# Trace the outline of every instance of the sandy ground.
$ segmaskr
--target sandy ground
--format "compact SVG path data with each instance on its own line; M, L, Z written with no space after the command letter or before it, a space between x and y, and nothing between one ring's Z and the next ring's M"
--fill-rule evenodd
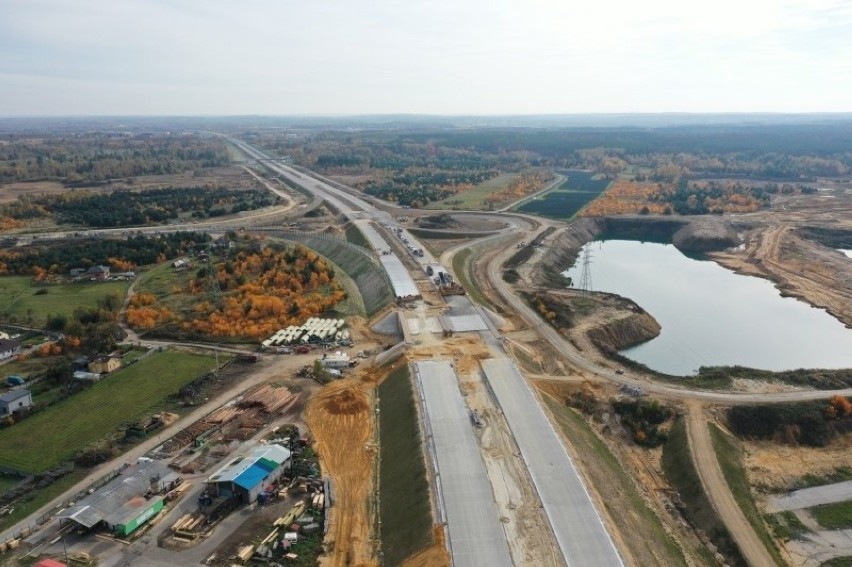
M329 552L321 557L320 564L325 566L340 567L354 565L379 565L374 552L373 529L369 507L372 494L374 461L376 453L373 401L375 381L363 370L348 378L328 385L318 392L307 406L306 421L315 441L323 473L332 478L334 499L329 529L325 542Z
M405 560L402 565L405 567L446 567L450 565L450 558L445 545L444 536L444 532L441 526L435 526L433 529L433 544L427 548Z
M722 265L738 272L771 279L784 294L801 298L814 306L825 308L847 326L852 327L852 264L835 251L804 239L796 233L791 225L782 224L754 230L746 236L745 250L714 253L710 256Z
M745 463L750 481L757 488L763 491L788 491L794 482L807 474L826 475L839 467L852 465L852 433L847 433L823 448L783 445L766 441L744 441Z

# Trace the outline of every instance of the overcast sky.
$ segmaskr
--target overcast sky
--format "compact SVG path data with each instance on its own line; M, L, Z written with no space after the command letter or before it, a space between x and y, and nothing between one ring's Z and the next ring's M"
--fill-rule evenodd
M631 112L852 112L852 1L848 0L547 0L243 0L0 0L0 115L135 114L362 114L366 113L517 114Z

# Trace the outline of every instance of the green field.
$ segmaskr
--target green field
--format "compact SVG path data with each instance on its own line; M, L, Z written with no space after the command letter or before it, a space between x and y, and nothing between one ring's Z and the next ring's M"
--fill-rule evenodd
M60 285L36 286L32 285L32 278L27 276L2 276L0 280L0 318L8 322L27 323L37 326L43 326L49 314L63 314L70 317L76 308L94 308L99 300L111 294L117 294L123 298L131 282L100 282L72 283ZM43 295L34 295L38 289L46 289L47 293Z
M535 214L550 218L565 220L571 219L589 203L605 191L610 184L609 180L593 179L594 173L580 171L571 171L567 173L568 178L553 190L525 202L520 206L514 209L520 212Z
M473 248L466 248L453 256L453 271L458 279L459 283L464 287L473 301L481 305L486 306L490 305L486 298L482 294L478 287L473 284L470 276Z
M3 475L0 475L0 494L1 494L13 487L22 481L22 478Z
M429 545L431 538L431 514L428 484L412 387L407 366L400 366L378 388L380 406L379 423L381 457L379 475L381 529L381 542L385 565L399 565L408 556Z
M215 362L208 356L167 351L155 354L125 369L115 372L89 388L17 424L0 431L0 466L31 472L45 471L72 457L81 449L94 442L108 437L123 423L135 420L156 410L168 396L178 391L180 387L213 368Z
M439 201L431 202L425 207L426 209L449 210L489 210L486 200L489 196L506 188L519 174L513 173L504 173L486 181L469 190L457 194Z
M836 530L852 528L852 501L847 501L823 505L811 508L809 510L819 524L826 529Z
M87 473L83 470L75 470L70 473L63 476L46 487L31 492L28 496L21 500L15 502L13 510L10 514L0 517L0 529L6 529L26 517L62 494L84 478Z

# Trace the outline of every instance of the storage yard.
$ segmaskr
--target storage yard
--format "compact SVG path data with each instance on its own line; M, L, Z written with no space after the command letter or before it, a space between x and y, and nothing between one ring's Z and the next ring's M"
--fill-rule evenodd
M341 319L326 319L311 317L301 326L290 326L277 332L261 343L261 348L265 349L273 347L296 345L319 344L344 344L350 340L350 331L343 328L346 322Z

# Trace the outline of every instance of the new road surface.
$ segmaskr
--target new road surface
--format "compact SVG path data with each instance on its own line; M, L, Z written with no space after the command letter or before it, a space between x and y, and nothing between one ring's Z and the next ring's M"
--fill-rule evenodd
M430 448L437 462L437 482L448 528L450 549L454 567L470 567L486 565L490 567L512 566L512 561L498 511L470 418L459 389L458 380L450 363L446 361L424 361L415 363L415 376L424 404L427 435L431 437Z
M518 445L567 564L572 567L607 567L624 565L578 473L556 433L539 406L531 390L513 362L508 359L490 359L480 361L489 386L495 395Z

